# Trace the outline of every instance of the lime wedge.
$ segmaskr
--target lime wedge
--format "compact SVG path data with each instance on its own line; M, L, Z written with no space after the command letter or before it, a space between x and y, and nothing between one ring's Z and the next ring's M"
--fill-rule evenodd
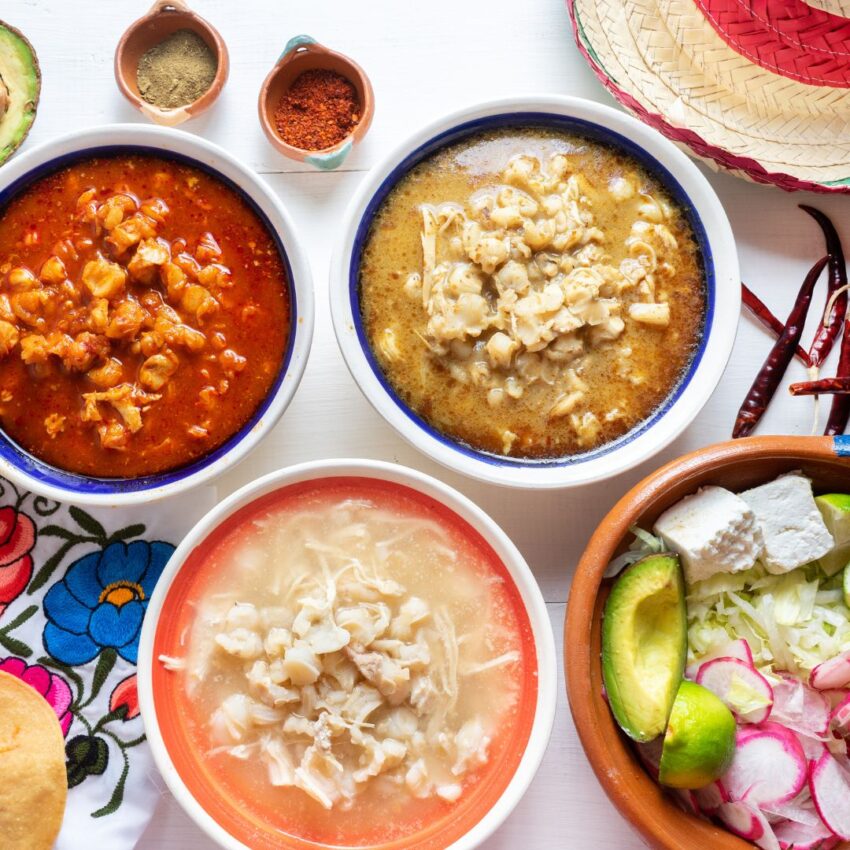
M850 561L850 494L827 494L814 498L826 526L833 538L835 546L831 551L819 559L820 566L829 577L841 571Z

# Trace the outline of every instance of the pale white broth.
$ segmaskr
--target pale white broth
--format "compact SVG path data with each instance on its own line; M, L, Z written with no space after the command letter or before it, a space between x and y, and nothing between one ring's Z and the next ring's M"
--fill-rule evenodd
M190 728L215 779L257 812L273 812L280 829L314 841L364 846L408 834L453 811L511 754L511 731L534 683L534 657L528 622L512 582L482 539L451 522L405 488L361 479L358 484L319 484L284 496L232 530L205 560L203 590L190 600L191 614L182 635L183 652L160 659L184 680Z

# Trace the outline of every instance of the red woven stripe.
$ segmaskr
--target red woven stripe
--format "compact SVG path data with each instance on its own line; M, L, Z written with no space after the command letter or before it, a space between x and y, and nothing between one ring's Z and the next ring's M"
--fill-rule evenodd
M850 87L850 20L809 6L800 0L694 0L697 6L728 45L738 53L767 70L810 85L838 87Z

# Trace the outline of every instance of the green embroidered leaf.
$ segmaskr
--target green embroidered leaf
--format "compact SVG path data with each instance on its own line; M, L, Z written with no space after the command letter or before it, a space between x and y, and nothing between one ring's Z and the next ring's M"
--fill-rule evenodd
M116 719L120 719L123 721L129 710L127 705L122 704L99 719L94 730L99 731L102 727Z
M120 541L140 536L145 533L146 527L144 524L132 524L115 532L109 537L109 542Z
M115 664L117 657L117 651L113 648L109 647L102 651L93 675L91 692L83 707L94 701Z
M79 702L82 696L84 689L84 684L82 679L74 669L48 656L43 656L37 659L40 665L56 670L60 672L74 683L77 689L77 695L75 703Z
M91 814L92 818L98 818L112 814L120 807L123 801L124 788L129 771L129 760L122 748L121 752L124 760L124 765L121 774L111 797L106 805Z
M4 633L0 632L0 644L11 653L24 658L28 658L33 654L31 649L23 642Z
M31 605L26 609L15 617L12 621L5 625L0 631L4 634L13 631L33 616L38 610L38 605Z
M65 528L64 527L52 524L48 524L38 531L40 536L49 536L60 537L66 539L76 539L77 535Z
M69 506L69 514L80 527L100 540L105 541L107 535L105 530L101 524L93 517L89 514L76 506Z
M30 583L28 590L29 595L40 589L50 578L72 546L78 541L74 539L68 541L61 546L59 550L44 563Z

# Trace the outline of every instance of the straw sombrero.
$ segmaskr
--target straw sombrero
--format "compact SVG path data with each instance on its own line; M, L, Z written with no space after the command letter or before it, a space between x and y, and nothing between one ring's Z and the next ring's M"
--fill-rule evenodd
M686 145L698 156L757 182L774 183L786 189L808 189L824 192L850 192L850 0L591 0L567 0L579 48L603 83L623 105L676 142Z

